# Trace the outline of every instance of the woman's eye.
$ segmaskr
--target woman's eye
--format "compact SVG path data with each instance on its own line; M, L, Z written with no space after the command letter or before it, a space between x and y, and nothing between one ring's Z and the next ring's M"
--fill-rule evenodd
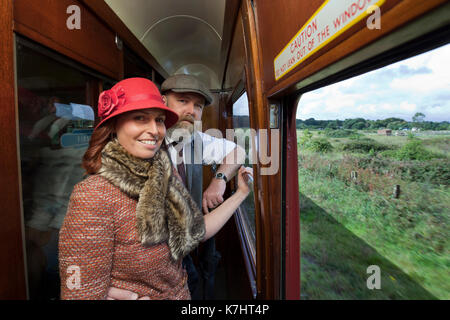
M145 119L145 117L143 116L135 116L135 118L134 119L138 121L144 121Z
M163 118L157 118L156 121L160 123L164 123L165 121L165 119Z

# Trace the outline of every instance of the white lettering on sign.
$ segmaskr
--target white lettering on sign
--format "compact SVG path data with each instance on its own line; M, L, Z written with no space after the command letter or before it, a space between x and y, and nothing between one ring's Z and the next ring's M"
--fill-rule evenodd
M366 9L372 6L381 6L386 0L326 0L321 6L275 58L274 63L275 79L278 80L314 53L323 47L359 21L371 13L371 11Z

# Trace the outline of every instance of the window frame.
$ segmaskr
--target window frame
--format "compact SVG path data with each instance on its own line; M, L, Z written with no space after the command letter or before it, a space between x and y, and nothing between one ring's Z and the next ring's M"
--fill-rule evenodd
M75 60L49 48L40 43L34 41L19 34L14 34L14 52L15 82L16 90L18 86L17 71L18 56L19 50L18 46L22 46L50 59L64 67L72 69L92 78L89 83L89 88L86 88L87 92L87 102L93 109L95 117L94 124L98 122L98 118L96 105L98 97L105 84L111 85L116 83L117 81L80 63ZM24 266L26 272L28 270L31 262L27 257L28 250L30 249L26 242L26 226L24 206L24 195L22 186L23 170L21 162L22 158L20 151L20 142L19 135L17 132L17 146L18 150L17 154L20 190L18 193L21 205L20 215L22 232L22 247L24 258ZM15 113L17 117L17 130L19 130L19 112L18 96L16 91L16 100ZM29 285L27 285L25 291L27 299L31 298L31 290ZM26 283L30 283L30 274L25 272L24 277Z
M350 79L353 79L384 68L417 56L445 46L450 44L448 41L450 34L447 30L445 34L439 32L446 28L442 28L435 32L426 34L416 38L415 42L409 42L375 56L369 59L355 64L351 67L330 75L329 77L315 81L307 79L301 81L307 85L301 86L298 84L299 89L296 90L283 97L292 110L294 121L296 120L296 114L302 103L304 95L326 87L335 85ZM322 72L325 74L333 69L334 65L325 67ZM355 111L355 116L350 119L355 119L361 116ZM405 271L401 266L391 262L402 271ZM297 146L296 151L299 156L301 148ZM294 122L294 129L297 138L297 129ZM301 201L300 196L297 203L300 208ZM374 46L378 45L378 41L372 45ZM383 39L385 42L389 36ZM302 242L300 242L300 249L302 246ZM302 280L300 276L300 287ZM298 175L297 180L300 174L297 170ZM365 239L358 235L361 239ZM413 297L410 299L418 299Z
M242 256L243 256L248 275L253 298L256 299L257 295L257 269L256 264L257 238L256 217L256 206L255 207L255 223L254 240L252 236L252 232L245 210L242 206L239 206L234 216L242 251ZM233 104L247 91L244 82L242 79L236 87L229 100L231 117L232 118L234 117L233 112ZM237 184L237 178L235 176L233 192L235 192ZM253 186L253 200L256 205L255 190ZM250 105L249 103L249 118L251 118ZM236 129L234 125L232 129Z

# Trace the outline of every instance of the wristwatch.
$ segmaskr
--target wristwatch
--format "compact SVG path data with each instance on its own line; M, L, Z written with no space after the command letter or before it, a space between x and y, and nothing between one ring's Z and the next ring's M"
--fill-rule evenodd
M215 174L215 178L218 179L223 179L227 184L227 180L228 181L226 176L225 175L225 174L219 172Z

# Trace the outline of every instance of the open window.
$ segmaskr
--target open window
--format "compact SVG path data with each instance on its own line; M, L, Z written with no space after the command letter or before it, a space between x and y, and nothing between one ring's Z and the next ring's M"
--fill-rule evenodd
M254 190L251 190L249 195L239 208L236 217L236 221L241 237L241 244L243 249L243 253L254 297L256 296L256 231L255 208L255 199ZM250 117L248 99L245 91L233 104L232 114L235 142L245 150L246 154L245 167L251 167L253 163L252 154L252 138L255 134L250 125ZM237 176L236 179L236 185L237 183Z
M450 198L449 188L450 106L448 96L448 66L445 62L450 52L450 46L447 45L406 60L303 94L298 104L297 121L301 234L301 279L302 299L448 299L447 274L449 257L447 249L449 245L448 231Z

